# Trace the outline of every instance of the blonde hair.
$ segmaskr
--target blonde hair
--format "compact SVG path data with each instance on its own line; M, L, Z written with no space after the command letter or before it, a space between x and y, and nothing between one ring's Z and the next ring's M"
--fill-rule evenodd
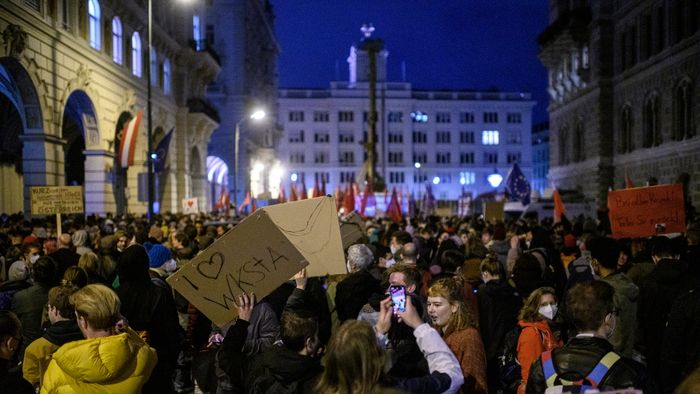
M377 392L385 363L384 351L379 347L374 330L367 321L348 320L342 324L331 340L326 355L326 363L324 371L314 390L319 393L358 394L368 394Z
M556 300L556 294L554 289L550 287L540 287L532 292L528 298L525 301L518 315L518 319L527 322L535 322L545 320L545 319L539 312L539 306L541 301L541 297L550 293Z
M458 331L468 327L476 327L476 323L471 311L464 302L462 283L454 278L442 278L433 283L428 290L428 297L440 297L444 298L453 306L457 306L457 311L451 314L446 326L445 335L446 336L455 331Z
M113 328L120 318L120 311L121 303L116 293L106 286L99 284L92 284L84 287L71 295L70 302L74 307L77 314L85 319L91 328L98 330L105 330Z
M79 267L84 269L88 274L96 275L100 275L100 264L99 257L95 253L91 252L87 252L80 257L78 265Z

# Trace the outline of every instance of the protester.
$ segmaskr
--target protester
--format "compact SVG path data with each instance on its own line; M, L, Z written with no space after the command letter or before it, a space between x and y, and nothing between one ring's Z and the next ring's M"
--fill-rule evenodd
M574 382L584 379L596 383L597 389L603 391L608 390L632 388L640 389L646 394L657 392L655 386L649 377L644 366L633 360L622 356L615 352L608 339L612 336L616 323L616 311L614 305L614 288L603 281L594 281L578 284L568 291L566 301L570 318L578 333L562 348L544 352L531 366L527 382L526 394L542 394L548 387L565 385L564 380Z
M15 293L12 304L12 310L15 312L22 323L22 334L26 345L41 337L42 333L41 327L44 308L48 300L48 294L50 289L56 280L56 266L54 261L48 256L41 256L33 266L32 273L34 284L28 288Z
M545 351L550 351L563 345L561 341L554 335L551 324L557 312L557 304L555 290L550 287L542 287L532 292L525 302L518 316L518 325L522 330L518 338L517 353L521 368L522 381L518 389L519 394L524 393L528 378L531 364Z
M464 383L461 393L487 393L486 364L486 359L484 347L479 332L476 327L477 323L463 299L461 283L452 278L444 278L435 282L428 291L428 312L433 326L440 332L450 349L455 355L461 367L464 378Z
M2 310L0 313L0 388L4 392L16 394L34 394L35 391L32 385L22 377L21 368L13 361L15 354L18 350L22 341L22 330L20 321L13 312Z
M71 295L70 302L74 306L78 325L86 339L65 344L55 352L43 378L41 393L67 392L84 393L90 392L111 393L136 393L140 391L156 365L157 359L156 351L148 346L130 327L124 332L119 332L116 327L121 318L120 311L120 302L115 292L103 285L91 284Z
M380 284L378 280L372 276L369 270L374 261L374 257L372 252L365 244L357 244L349 247L347 254L347 269L350 274L337 285L335 300L335 304L339 321L342 322L349 319L356 319L362 307L369 299L371 295L380 291Z
M63 232L58 239L58 250L57 250L49 255L57 264L58 269L57 274L59 279L63 277L63 274L68 267L78 265L81 256L73 251L73 247L71 235Z

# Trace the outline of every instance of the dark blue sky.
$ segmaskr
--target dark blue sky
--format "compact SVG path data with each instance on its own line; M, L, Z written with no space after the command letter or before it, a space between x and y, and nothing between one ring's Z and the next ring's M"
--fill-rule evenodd
M538 103L533 114L535 123L547 119L546 71L537 58L538 48L535 37L548 25L548 0L272 0L276 16L276 32L281 51L279 58L279 87L309 87L326 88L331 80L346 80L348 75L346 59L349 53L350 45L361 38L360 26L372 22L376 29L374 35L384 39L386 48L389 52L388 65L389 80L401 81L401 63L406 62L407 81L419 89L487 89L495 87L503 91L529 91Z

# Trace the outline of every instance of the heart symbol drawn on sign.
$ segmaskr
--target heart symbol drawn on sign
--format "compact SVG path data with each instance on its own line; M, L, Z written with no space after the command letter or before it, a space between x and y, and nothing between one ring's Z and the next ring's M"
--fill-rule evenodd
M224 260L223 256L220 252L216 252L210 257L208 261L203 261L197 264L196 268L199 273L203 276L210 279L214 280L218 279L223 266Z
M187 201L188 208L189 207L191 208L193 206L193 202L194 201L191 200Z

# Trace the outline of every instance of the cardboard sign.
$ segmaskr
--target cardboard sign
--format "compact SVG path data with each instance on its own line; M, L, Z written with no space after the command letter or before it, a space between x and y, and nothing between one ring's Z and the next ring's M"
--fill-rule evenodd
M235 303L238 296L243 293L254 293L259 301L307 265L308 276L313 276L315 272L326 271L338 266L345 267L333 197L321 197L262 208L246 218L174 274L168 280L170 285L220 327L236 318L237 311Z
M353 211L351 214L340 219L340 230L343 250L347 250L348 247L356 243L361 241L366 234L365 224L360 215Z
M685 204L682 184L675 184L617 190L609 192L608 199L609 217L614 238L627 238L644 237L662 234L685 232Z
M182 200L183 215L184 214L190 214L195 213L195 214L199 212L198 203L198 199L199 198L196 197L192 198L186 198Z
M505 201L490 201L484 203L484 219L493 223L497 221L502 221L504 218L504 209Z
M84 212L83 197L83 190L82 186L39 186L30 188L31 198L31 213L36 215L67 214Z
M311 277L347 273L334 197L325 196L316 198L269 206L261 209L267 212L274 223L289 240L304 256L309 263L306 274Z

